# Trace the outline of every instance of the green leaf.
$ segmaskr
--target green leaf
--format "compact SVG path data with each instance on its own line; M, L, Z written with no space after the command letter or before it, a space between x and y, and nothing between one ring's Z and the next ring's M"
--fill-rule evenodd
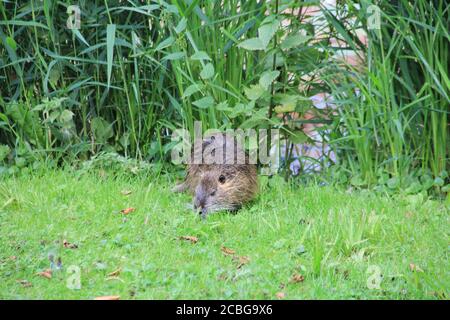
M124 134L119 140L119 141L123 148L127 148L130 144L130 134L128 133L124 133Z
M10 152L10 150L9 146L5 145L0 145L0 162L2 162L5 158L6 160L6 158Z
M185 53L183 52L174 52L176 53L172 53L167 55L162 58L162 60L178 60L184 57L185 57Z
M297 101L295 109L295 112L298 112L303 113L309 110L313 107L313 103L310 98L299 96L297 96Z
M106 120L101 117L96 117L91 120L91 126L92 132L97 143L101 143L102 144L106 143L108 139L112 137L114 134L112 126L112 124L108 123Z
M8 36L7 38L6 36L6 43L12 50L16 51L17 47L17 43L16 42L13 38Z
M187 19L183 17L175 28L175 32L178 34L185 30L187 25Z
M389 179L388 178L387 184L388 188L392 189L396 189L399 186L400 182L398 178L397 177L393 177Z
M200 77L205 80L210 78L214 76L214 67L212 63L207 63L209 64L206 64L200 74Z
M244 89L246 97L251 100L256 100L260 98L266 91L262 86L258 84L259 85L251 85L250 88L246 88Z
M63 110L59 117L59 120L64 123L66 123L72 121L74 114L72 111L65 109L67 110Z
M357 187L365 185L365 182L360 175L356 175L352 177L350 181L350 184L354 186L358 186Z
M307 142L309 138L303 131L296 130L294 131L288 132L289 136L289 140L291 141L295 144L301 144Z
M190 58L190 59L195 60L208 60L210 61L211 59L206 52L202 51L196 51Z
M275 100L279 105L274 108L274 111L277 113L294 112L297 104L297 95L279 94L280 95L276 95Z
M438 177L434 179L434 185L437 186L442 187L444 184L445 183L443 179L439 177Z
M302 112L312 107L312 102L309 98L298 95L281 94L277 94L275 97L275 101L278 105L274 109L276 113L294 112L294 111L298 112Z
M60 116L60 112L58 111L51 111L47 119L46 118L44 122L47 122L51 123L55 122L56 119Z
M261 42L264 47L265 50L269 44L271 39L272 39L276 32L278 28L279 24L278 20L274 20L273 22L267 23L263 25L258 28L258 36Z
M253 51L256 50L265 50L266 47L264 46L262 41L258 38L252 38L245 40L239 44L238 43L238 47L240 47L244 49Z
M61 75L59 69L57 68L51 68L53 69L49 70L48 78L50 82L53 86L56 86L57 83L60 78Z
M21 26L38 27L42 28L46 30L48 30L50 29L46 26L44 24L32 21L14 20L0 20L0 25L6 25L10 26L14 25Z
M175 39L171 36L161 42L156 48L155 50L159 51L170 46L174 43Z
M82 41L86 46L90 47L89 43L86 40L83 36L78 29L72 29L72 31L78 39Z
M252 110L253 111L255 104L255 100L251 101L247 104L240 103L236 104L229 115L230 118L234 118L242 114L251 114Z
M233 110L227 106L229 106L229 105L227 101L223 101L216 105L216 109L220 111L228 111Z
M203 85L199 84L193 84L189 86L188 86L184 92L182 98L185 98L190 96L195 93L199 91L203 88Z
M265 71L261 76L259 82L260 86L267 90L273 81L279 76L280 72L278 71Z
M16 157L15 159L15 163L17 167L21 168L25 167L26 163L26 159L22 157Z
M295 34L295 35L288 36L280 45L281 48L287 50L295 47L305 43L311 39L311 36L308 36L299 34Z
M112 71L112 67L114 50L115 37L116 25L114 24L108 24L107 29L107 84L109 88L110 84L110 83Z
M200 99L193 102L191 103L201 109L206 109L213 106L214 104L214 100L212 96L207 96L205 97Z
M256 111L257 112L252 112L251 117L245 121L240 125L240 128L245 129L249 129L255 127L264 123L268 120L267 117L267 112L266 108L263 108Z

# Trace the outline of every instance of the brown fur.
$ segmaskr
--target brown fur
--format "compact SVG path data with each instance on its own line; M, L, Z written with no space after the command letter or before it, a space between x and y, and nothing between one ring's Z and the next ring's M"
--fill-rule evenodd
M200 209L203 217L208 213L221 210L229 210L233 211L238 209L244 204L252 200L256 195L258 191L258 182L256 165L249 163L249 158L235 138L229 135L220 134L204 139L201 147L194 150L191 159L196 155L203 155L203 164L189 164L187 168L187 175L185 181L174 188L175 192L189 191L194 197L194 209ZM221 147L223 152L222 164L215 164L220 160L215 158L216 152L220 152ZM226 152L227 147L233 143L233 151ZM211 164L204 164L205 161ZM218 153L217 158L221 157Z

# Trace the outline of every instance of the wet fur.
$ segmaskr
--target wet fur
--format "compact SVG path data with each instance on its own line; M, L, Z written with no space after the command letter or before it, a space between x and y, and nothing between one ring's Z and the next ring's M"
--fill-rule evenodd
M228 210L233 211L237 210L250 201L257 195L258 189L258 184L257 169L255 164L249 164L249 159L248 155L232 136L222 134L204 139L200 150L198 147L192 154L191 160L193 160L194 154L201 155L203 149L203 160L207 159L212 164L189 164L187 167L187 173L185 181L181 184L175 187L172 191L179 192L189 191L194 197L195 204L197 194L208 194L214 192L216 196L207 198L205 207L208 213L221 210ZM223 161L226 164L216 164L214 161L215 151L219 148L223 148ZM226 145L234 143L234 152L226 154ZM243 164L227 164L232 162L236 163L238 157L244 155ZM219 179L221 175L225 176L225 182L220 184ZM208 153L211 148L214 152Z

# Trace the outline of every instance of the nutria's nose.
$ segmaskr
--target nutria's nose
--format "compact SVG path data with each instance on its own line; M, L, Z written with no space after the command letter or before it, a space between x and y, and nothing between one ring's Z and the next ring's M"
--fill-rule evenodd
M202 185L198 186L195 193L194 204L194 208L196 209L200 208L204 208L206 201L205 193L202 186L200 186Z
M205 205L205 200L201 198L196 197L194 203L194 209L203 209Z

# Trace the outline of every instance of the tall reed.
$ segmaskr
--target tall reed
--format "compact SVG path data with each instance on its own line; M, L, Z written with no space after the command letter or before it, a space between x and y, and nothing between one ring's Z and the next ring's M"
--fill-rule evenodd
M363 28L368 36L368 47L354 41L350 46L364 53L367 67L363 72L349 66L337 69L337 77L327 77L328 84L332 87L342 122L341 130L333 133L335 145L340 149L341 159L354 173L356 183L372 185L389 178L389 183L394 187L408 187L412 181L410 175L420 169L420 175L440 178L436 181L437 187L441 186L449 168L449 133L448 116L450 112L449 45L450 7L446 1L413 1L402 0L394 2L384 1L379 3L381 21L380 28L368 28L368 8L376 3L362 0L360 8L352 1L345 1L348 12L358 18L363 23L344 26L334 17L332 12L327 13L328 20L335 26L338 36L350 39L347 34L356 34L356 28Z

